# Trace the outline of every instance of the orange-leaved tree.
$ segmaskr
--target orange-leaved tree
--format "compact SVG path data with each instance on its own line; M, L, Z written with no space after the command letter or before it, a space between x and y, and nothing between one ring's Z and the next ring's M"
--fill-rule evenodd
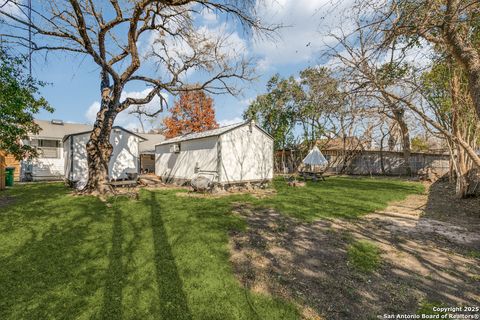
M212 129L219 128L215 118L215 112L213 104L213 99L207 95L204 91L187 91L180 94L180 98L175 103L173 107L170 111L170 115L164 119L164 124L166 128L165 133L166 138L172 138L184 134L195 132L201 132Z

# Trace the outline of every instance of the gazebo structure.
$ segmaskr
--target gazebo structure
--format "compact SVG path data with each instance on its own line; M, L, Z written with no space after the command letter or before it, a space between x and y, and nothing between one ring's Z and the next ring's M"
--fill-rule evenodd
M319 178L319 179L324 180L323 176L323 172L324 172L328 164L328 162L316 145L309 152L307 156L303 159L302 163L306 166L306 170L304 170L300 173L302 177L306 180L306 179L310 178L315 181Z
M311 171L322 170L328 165L328 162L316 145L309 152L307 156L302 161L304 165L310 166Z

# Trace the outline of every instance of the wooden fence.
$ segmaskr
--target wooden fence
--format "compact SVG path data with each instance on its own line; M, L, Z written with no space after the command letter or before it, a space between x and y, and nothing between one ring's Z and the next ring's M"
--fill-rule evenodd
M6 165L5 158L1 153L0 155L0 190L4 190L5 188L5 169Z

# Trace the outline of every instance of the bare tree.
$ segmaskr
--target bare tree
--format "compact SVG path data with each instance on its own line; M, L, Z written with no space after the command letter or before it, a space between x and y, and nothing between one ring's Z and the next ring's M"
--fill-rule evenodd
M387 45L393 42L402 42L406 47L415 46L419 43L419 39L423 39L434 46L446 51L462 66L468 78L469 92L473 102L473 107L477 115L480 119L480 50L478 46L478 15L480 11L480 2L476 0L422 0L418 1L402 0L364 0L358 2L358 6L362 8L362 12L371 15L369 25L377 24L378 28L385 31L384 44Z
M446 119L438 116L439 108L432 103L424 94L424 83L419 79L429 70L430 65L414 67L415 61L413 51L419 51L417 47L400 45L395 41L385 41L389 31L385 31L384 25L378 24L375 19L368 19L368 12L357 12L354 18L356 26L353 32L333 35L338 41L338 45L330 49L333 55L340 63L346 73L346 79L349 79L349 86L355 91L369 99L387 107L379 112L384 112L397 122L401 129L404 142L410 137L404 135L407 131L402 128L402 119L406 109L417 117L429 128L434 130L450 142L452 159L457 168L457 194L464 197L467 183L465 174L469 166L459 169L460 162L475 166L480 167L480 156L475 152L476 144L474 137L478 138L478 122L475 118L474 108L470 108L474 114L469 123L458 120L468 114L468 104L463 96L461 106L458 102L460 95L452 93L448 98L453 106L457 106L452 113L457 113L457 126L469 128L455 132L452 118ZM455 110L463 109L463 116ZM404 155L408 145L404 144ZM439 59L446 59L441 55ZM461 157L469 160L464 161ZM372 107L377 103L373 102Z
M211 93L237 93L234 80L248 80L252 78L250 61L244 58L240 49L232 53L229 47L229 34L221 34L214 36L195 26L195 18L204 10L211 10L233 23L242 24L248 35L254 32L268 33L275 30L275 26L262 26L255 12L255 1L163 0L149 0L127 1L114 0L104 1L78 0L41 2L38 7L32 9L32 20L27 17L28 8L23 2L7 0L10 6L16 6L18 13L0 8L0 16L4 24L2 38L13 45L23 45L37 51L62 51L89 56L99 68L100 78L101 105L87 146L89 175L84 193L105 193L110 191L108 184L108 164L113 150L109 140L111 129L117 115L132 105L140 106L149 103L157 95L161 101L158 110L149 114L155 115L162 111L166 102L161 92L177 93L182 91L202 89ZM132 82L141 82L150 86L150 91L142 98L122 98L122 90ZM193 69L206 75L202 82L193 88L184 83L185 74ZM155 37L149 54L143 57L138 42L146 37ZM19 34L29 28L34 32L34 42ZM156 65L155 73L149 70L151 66L145 61L151 61Z
M330 35L338 41L337 45L330 47L329 55L340 63L338 67L343 74L351 94L363 96L370 103L370 109L387 116L396 122L401 133L405 174L411 175L410 158L411 153L410 140L410 132L406 116L407 106L401 101L392 98L388 92L397 92L403 88L398 87L397 79L405 74L406 70L403 64L402 57L396 55L396 46L389 47L379 51L379 44L380 38L375 30L362 27L359 14L352 20L356 25L356 33L347 33L342 30L338 33L334 33ZM368 108L368 102L365 107Z

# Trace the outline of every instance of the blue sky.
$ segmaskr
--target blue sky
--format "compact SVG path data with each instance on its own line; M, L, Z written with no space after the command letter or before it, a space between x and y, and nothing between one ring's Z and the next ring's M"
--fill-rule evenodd
M232 45L246 51L245 55L256 60L256 74L260 77L256 81L242 84L243 89L240 96L236 97L221 95L214 95L217 120L222 124L240 121L243 112L251 100L265 91L265 85L269 78L276 73L286 77L292 75L297 76L299 71L308 66L320 64L320 54L329 38L324 35L338 23L341 14L348 5L349 1L340 1L342 5L330 0L266 0L258 8L266 23L280 23L287 26L280 30L276 41L246 38L239 28L227 24L226 31L230 34ZM89 57L67 53L48 54L47 60L44 56L36 54L33 59L33 74L37 79L50 83L40 91L55 109L53 115L43 112L37 116L41 119L60 119L73 122L91 123L99 106L99 70ZM217 31L224 25L225 21L210 12L204 12L198 19L198 26ZM117 124L133 129L139 125L138 120L124 112L118 119ZM129 95L139 96L145 88L139 85L135 87L128 87ZM195 82L195 74L191 79ZM332 2L337 4L332 8ZM170 104L174 101L170 99Z

